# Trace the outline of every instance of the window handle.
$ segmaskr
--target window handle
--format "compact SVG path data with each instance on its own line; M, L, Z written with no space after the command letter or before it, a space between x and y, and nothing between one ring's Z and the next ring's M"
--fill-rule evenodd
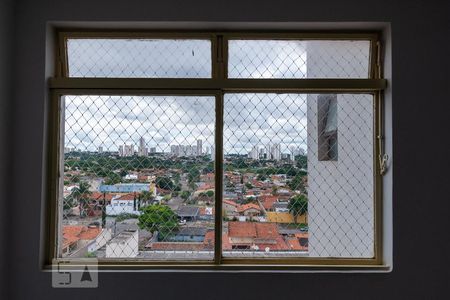
M384 153L386 154L380 155L380 175L382 175L383 176L387 171L388 166L387 166L389 158L388 154Z

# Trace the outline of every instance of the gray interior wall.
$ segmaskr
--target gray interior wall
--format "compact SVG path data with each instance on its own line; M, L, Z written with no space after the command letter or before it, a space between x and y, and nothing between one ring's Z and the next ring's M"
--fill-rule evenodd
M448 259L449 247L448 233L449 223L448 187L450 160L445 142L448 138L449 86L448 77L450 49L447 40L450 35L449 9L444 2L411 0L406 2L382 0L378 1L334 0L300 1L237 1L201 1L81 0L75 1L17 0L14 24L16 40L9 34L1 34L0 39L14 44L14 91L13 104L6 112L12 119L11 140L0 135L2 148L11 148L14 155L8 160L15 168L1 172L10 180L7 198L7 213L11 219L2 231L11 233L5 244L10 267L2 272L9 278L3 284L9 287L10 299L79 299L83 297L97 299L124 299L148 297L155 299L229 299L231 294L236 299L271 299L303 297L313 299L380 299L389 296L402 299L440 299L447 290L449 272L445 263ZM51 67L46 66L46 38L48 21L164 21L237 22L380 21L392 22L392 82L396 83L392 91L393 136L392 145L395 163L393 171L394 269L390 274L306 274L172 273L101 273L99 288L94 290L51 289L51 274L41 272L39 268L41 224L43 156L44 118L46 110L46 75L50 75ZM0 19L5 23L3 4L7 10L9 5L2 2ZM9 62L10 58L2 52L0 61ZM9 94L1 89L2 97Z
M8 219L9 217L8 213L9 203L7 193L9 180L11 161L8 157L9 151L11 148L9 142L11 128L10 125L10 117L12 93L12 66L11 62L12 58L13 26L13 1L9 0L2 0L0 3L0 207L4 208L0 210L0 295L5 295L7 284L1 284L6 282L8 265L8 248L3 245L8 245L9 225Z

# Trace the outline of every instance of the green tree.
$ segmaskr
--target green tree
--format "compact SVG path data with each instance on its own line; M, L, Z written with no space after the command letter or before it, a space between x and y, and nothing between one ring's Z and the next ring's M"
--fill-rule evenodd
M185 201L191 196L191 192L187 191L182 191L180 197Z
M120 176L123 177L124 177L129 173L124 169L123 168L120 172Z
M260 174L257 176L257 180L261 181L265 181L267 178L268 177L264 174Z
M307 156L305 155L297 155L299 156L295 156L296 163L296 167L303 169L307 169Z
M90 184L84 181L80 181L79 186L73 189L70 195L71 198L77 200L79 204L80 213L80 217L85 217L86 215L87 207L89 202L90 196L93 192L89 191L90 187L91 187Z
M174 188L174 184L170 178L166 177L157 177L155 182L157 187L158 187L161 189L169 190L173 190Z
M140 197L141 201L142 201L146 202L154 199L154 198L153 194L149 191L143 191L140 193Z
M105 180L105 184L108 185L113 185L121 182L121 176L113 172L109 172L107 178Z
M291 190L299 190L303 193L306 193L306 188L305 186L303 177L307 176L306 175L304 172L300 172L290 181L289 186Z
M206 193L207 196L211 198L212 197L214 196L214 191L210 190L209 189Z
M302 194L303 195L297 195L291 198L288 204L288 208L290 213L292 214L294 219L294 223L297 223L297 216L299 216L307 213L308 209L308 200L306 196Z
M75 199L73 197L72 193L65 198L64 197L63 210L68 210L74 207L75 205Z
M145 207L141 210L142 214L138 218L138 224L139 228L144 229L152 233L158 232L159 236L159 240L163 241L167 239L172 233L178 229L178 220L176 215L168 206L156 204L157 205L150 205Z
M194 167L188 171L188 181L190 186L192 186L194 183L199 181L200 179L200 173L198 169Z
M253 185L251 183L247 182L246 184L245 182L245 187L248 189L252 189L253 187Z

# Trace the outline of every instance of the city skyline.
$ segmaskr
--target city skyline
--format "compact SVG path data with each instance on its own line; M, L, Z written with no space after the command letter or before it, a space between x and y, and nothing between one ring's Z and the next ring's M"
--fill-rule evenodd
M120 156L132 156L136 154L138 156L148 156L149 154L162 153L169 153L173 154L177 151L172 147L192 147L189 151L193 152L189 156L213 155L214 150L214 146L206 147L204 151L198 152L198 146L192 145L170 145L170 151L156 151L157 147L145 147L146 151L142 155L139 150L135 152L134 144L129 144L125 143L124 145L119 145L117 150L104 149L103 146L99 146L96 151L82 150L68 147L64 147L64 153L75 152L79 152L116 153ZM279 160L286 154L293 156L300 155L306 155L307 151L300 147L296 147L292 146L286 149L287 152L277 150L277 154L275 155L268 149L269 145L271 150L275 146L279 149L280 144L266 145L267 146L257 144L253 146L247 154L242 154L254 159L270 159ZM225 153L225 155L234 155L240 153L234 153ZM272 154L270 156L266 156L263 158L262 155L267 155L268 151ZM257 149L257 154L253 154L254 149ZM183 155L175 155L179 157Z
M104 151L115 151L121 145L133 143L137 147L142 136L146 139L146 147L156 147L156 152L170 152L170 144L194 144L201 138L203 148L213 146L215 122L213 97L195 96L65 96L66 108L65 135L65 147L95 152L102 146ZM255 144L280 143L283 152L289 152L289 147L300 147L306 150L307 146L306 94L226 94L224 118L224 153L247 154Z

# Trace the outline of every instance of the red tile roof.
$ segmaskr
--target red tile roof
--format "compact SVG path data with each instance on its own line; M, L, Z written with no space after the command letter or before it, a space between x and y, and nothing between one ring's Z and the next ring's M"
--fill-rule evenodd
M250 203L246 204L238 206L237 211L239 212L243 212L250 209L255 209L259 211L261 210L260 206L253 203Z
M214 249L215 241L215 234L213 230L211 230L206 233L206 234L203 242L205 251L206 250L212 250ZM230 244L228 235L224 233L222 236L222 249L225 250L230 250L232 249L231 244Z
M255 225L257 233L257 238L276 238L280 236L279 234L277 225L274 223L252 223L255 224Z
M273 223L244 222L243 222L228 222L228 236L232 238L234 237L249 238L254 238L253 242L255 246L257 246L259 251L265 251L267 248L269 251L282 250L290 250L290 246L288 246L281 235L279 234L277 225ZM229 243L229 239L225 240Z
M133 193L130 193L123 195L116 199L114 200L124 200L133 201L135 198L138 199L138 195Z
M291 239L287 239L286 242L289 248L289 249L294 250L303 250L303 248L300 244L298 239L296 238L289 238Z
M231 200L224 199L223 202L224 203L237 207L238 207L238 204L235 202Z
M228 233L229 237L251 237L255 238L256 236L256 229L255 224L257 223L247 222L229 222L228 225Z
M271 209L272 209L273 204L278 201L278 196L262 195L264 196L260 196L259 199L263 206L266 210Z
M202 191L211 190L215 188L215 185L213 184L205 184L203 185L196 190L198 191Z
M275 251L273 250L283 251L290 250L288 245L286 243L281 236L278 236L275 240L275 242L273 243L255 243L256 247L257 245L260 251L265 251L267 247L269 251Z
M105 195L103 193L97 192L92 192L90 198L94 200L103 200L105 196L106 202L107 201L111 201L111 199L116 195L109 193L105 193Z
M63 229L63 246L64 248L78 241L79 240L91 240L95 238L99 235L101 231L101 227L92 227L76 225L77 226L64 226Z
M214 249L215 235L215 234L214 230L209 230L205 235L203 243L205 249L210 250Z
M231 237L248 237L264 239L273 239L279 236L277 225L273 223L246 222L228 222L228 235Z

